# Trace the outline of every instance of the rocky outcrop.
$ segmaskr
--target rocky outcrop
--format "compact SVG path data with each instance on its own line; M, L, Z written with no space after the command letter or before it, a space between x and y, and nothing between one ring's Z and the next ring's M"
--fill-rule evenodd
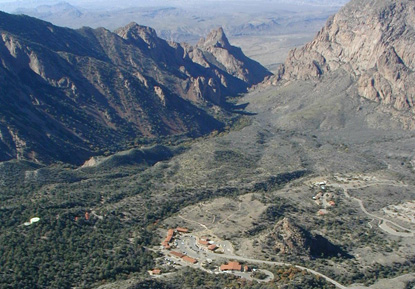
M301 227L297 225L290 218L284 217L282 220L278 221L266 238L266 246L274 254L288 256L299 256L308 258L311 257L317 258L335 256L345 258L349 258L353 257L338 246L330 242L329 240L322 236L317 234L313 234Z
M307 238L305 231L301 228L297 226L293 223L291 219L285 217L276 224L267 239L267 242L270 246L275 254L292 255L310 255L310 242Z
M93 155L127 149L133 144L145 143L154 138L183 135L198 136L220 128L224 125L207 112L207 108L213 105L219 108L225 104L225 97L246 92L251 85L261 81L270 73L257 63L245 57L239 49L231 46L222 29L212 33L202 45L194 46L166 41L158 37L154 29L133 23L117 30L113 33L103 28L74 30L58 27L31 17L12 15L0 12L0 135L0 161L16 158L47 162L57 160L80 164ZM222 47L213 47L219 42L223 43Z
M332 71L343 68L355 78L359 94L367 99L381 103L399 110L408 110L414 113L415 89L413 84L415 80L415 2L410 0L395 1L391 0L352 0L334 16L330 18L325 26L317 35L314 40L301 48L292 50L284 64L280 68L276 80L309 79L319 78Z
M123 38L130 41L134 43L138 46L146 47L149 49L157 48L155 47L162 45L163 40L159 39L156 32L153 28L139 25L133 22L126 26L118 29L114 32Z

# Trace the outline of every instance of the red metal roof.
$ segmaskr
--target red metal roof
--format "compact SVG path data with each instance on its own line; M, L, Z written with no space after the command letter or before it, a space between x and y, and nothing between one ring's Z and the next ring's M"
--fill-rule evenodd
M209 250L213 251L218 248L215 244L211 244L213 245L209 245L208 248Z
M208 241L200 240L198 242L199 244L207 246L209 244Z
M170 254L180 258L184 257L185 255L179 252L175 251L171 251Z
M152 274L157 275L158 275L162 272L161 271L160 269L153 269L152 272Z
M189 231L187 228L177 227L176 231L177 230L179 232L184 233L188 233Z
M194 264L198 261L197 260L192 258L188 256L183 256L182 259L187 262Z
M238 262L230 262L227 264L221 265L220 270L223 271L228 271L226 270L233 271L241 271L242 269L242 265Z

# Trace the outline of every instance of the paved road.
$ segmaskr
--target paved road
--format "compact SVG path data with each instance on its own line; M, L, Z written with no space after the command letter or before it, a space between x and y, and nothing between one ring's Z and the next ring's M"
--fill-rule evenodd
M265 273L267 276L266 278L262 280L254 278L253 278L251 273L249 272L232 272L231 274L244 278L249 281L255 280L256 281L262 283L266 283L272 281L275 277L273 273L267 270L261 269L256 270L259 272Z
M373 214L368 212L364 206L363 202L362 200L355 197L351 197L349 193L348 192L348 187L344 185L338 184L334 184L336 185L340 188L342 188L344 193L345 197L353 200L357 202L364 213L374 219L381 221L379 225L380 228L386 232L392 235L403 237L411 237L415 236L415 231L411 230L400 225L392 221L382 217ZM406 232L398 232L394 230L387 225L389 223ZM361 188L369 186L370 185L365 185L357 188Z
M230 260L234 260L243 261L251 263L264 264L279 266L292 266L308 272L315 275L325 279L328 282L334 285L338 288L343 289L347 288L331 278L323 274L312 269L307 268L302 266L296 265L290 263L267 261L256 259L249 258L227 253L221 254L217 254L212 252L208 252L203 250L199 250L196 246L197 241L195 237L188 235L177 239L178 245L177 249L183 253L191 257L195 258L199 260L199 264L209 259L215 260L213 259L224 258ZM204 268L202 267L199 265L200 268ZM233 248L231 251L233 252Z
M331 283L337 287L342 289L346 289L347 288L331 278L323 274L312 269L307 268L302 266L296 265L290 263L267 261L262 260L243 257L235 255L222 254L218 256L222 257L220 258L225 258L253 263L266 264L270 265L283 266L292 266L308 272L317 276L324 278L327 282Z

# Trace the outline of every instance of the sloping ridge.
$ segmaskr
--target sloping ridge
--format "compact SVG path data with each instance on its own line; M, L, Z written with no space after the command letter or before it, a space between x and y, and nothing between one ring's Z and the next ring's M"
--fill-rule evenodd
M132 143L144 143L150 138L187 135L195 137L220 128L224 125L206 110L212 106L222 107L225 103L225 97L244 92L251 86L271 74L259 64L253 66L239 61L232 67L222 63L241 56L234 56L231 51L226 59L217 59L208 52L209 47L200 48L166 41L159 38L153 29L132 23L114 33L102 28L95 29L85 28L78 30L63 28L23 15L12 15L0 12L0 116L0 161L12 159L28 159L40 162L62 161L80 164L91 156L107 151L113 152L128 149ZM240 71L245 71L253 77L241 77Z
M133 165L137 166L140 165L144 167L151 166L160 161L168 160L176 154L179 150L175 150L171 148L165 146L159 145L154 146L141 149L131 149L127 151L119 152L111 156L105 157L93 157L84 163L83 168L97 167L101 169L112 169L116 167Z
M301 48L292 50L287 58L285 63L281 66L275 79L277 81L301 79L302 80L322 78L326 75L339 69L347 71L355 80L359 95L372 101L378 102L399 111L415 113L414 103L415 99L415 88L413 84L415 80L415 2L408 0L397 1L389 0L352 0L335 15L328 20L326 24L312 41Z

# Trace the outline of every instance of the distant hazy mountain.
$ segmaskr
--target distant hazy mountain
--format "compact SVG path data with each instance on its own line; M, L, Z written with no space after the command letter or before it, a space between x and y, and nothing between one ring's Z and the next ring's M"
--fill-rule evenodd
M289 3L295 5L307 5L326 6L342 6L346 4L350 0L273 0L275 1L283 3Z
M229 36L252 35L259 35L264 34L271 35L297 33L315 33L324 23L330 15L334 14L345 1L312 0L314 1L258 0L237 1L238 3L226 1L203 1L197 0L183 1L78 1L57 2L52 1L42 1L37 5L31 1L27 5L22 2L17 2L10 6L0 3L0 9L17 14L25 14L51 22L56 25L77 28L84 26L93 27L104 27L111 30L124 26L131 22L136 22L142 25L153 27L161 37L178 42L184 41L195 43L199 38L218 26L224 27Z
M32 16L43 19L53 17L66 17L76 19L80 17L83 13L79 9L72 5L66 2L61 2L56 4L50 5L41 5L31 9L26 7L15 10L15 13L20 14L29 14Z
M79 164L90 156L106 150L116 150L128 147L131 143L159 137L185 134L198 135L220 128L223 124L202 109L211 106L223 106L225 97L246 91L248 87L260 81L270 73L260 65L244 56L241 50L230 45L222 29L213 32L195 47L166 41L159 38L153 29L132 23L114 33L102 28L98 29L85 28L78 30L63 28L26 16L18 16L0 13L0 82L0 160L20 158L42 161L60 160Z

